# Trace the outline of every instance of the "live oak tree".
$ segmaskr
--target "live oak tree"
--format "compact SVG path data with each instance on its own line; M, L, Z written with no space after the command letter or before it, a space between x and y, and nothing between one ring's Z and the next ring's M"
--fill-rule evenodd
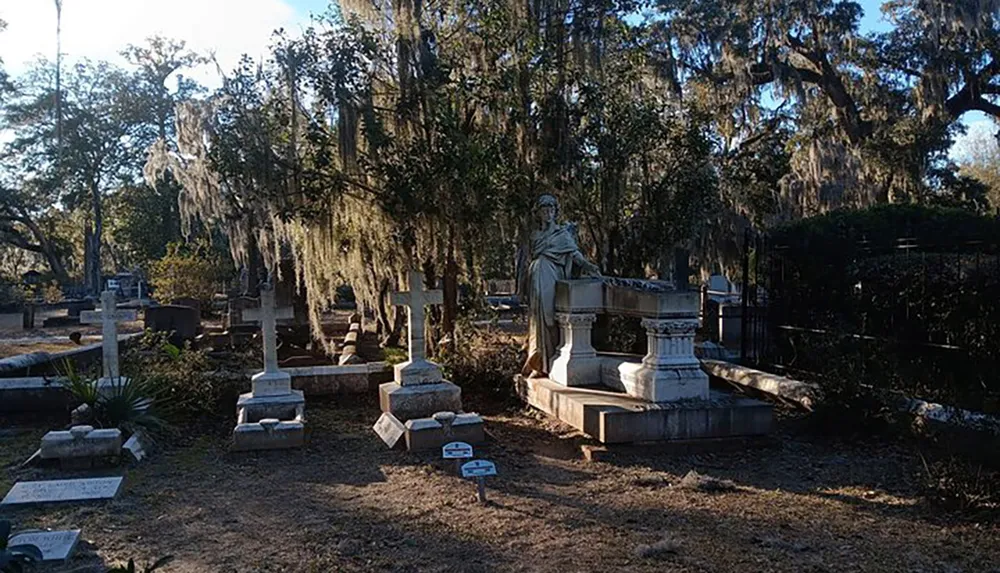
M964 114L976 111L999 117L1000 67L998 44L997 1L894 0L883 3L882 10L891 28L885 32L862 32L859 28L862 11L859 3L843 0L739 1L722 4L700 0L658 0L662 21L656 24L659 40L654 49L676 94L714 112L721 137L736 142L753 140L780 125L792 125L790 176L784 180L777 207L790 217L838 206L930 198L929 174L946 162L945 154Z
M273 268L287 245L316 313L328 303L340 281L350 282L388 336L399 329L387 299L411 267L424 270L431 282L442 279L446 296L441 321L445 334L453 330L460 277L476 288L484 268L502 259L512 260L536 195L545 191L561 195L569 217L581 221L581 238L609 273L659 272L665 244L686 240L710 205L716 178L710 165L711 143L703 120L668 102L649 72L639 30L625 21L634 3L532 2L525 5L496 1L434 5L412 2L343 4L343 17L309 31L301 41L280 40L269 63L244 63L209 101L182 105L179 154L159 147L147 165L150 176L172 170L184 186L181 211L228 229L237 259L258 247Z
M70 209L82 208L89 212L84 228L85 256L84 280L89 291L96 294L101 288L101 243L105 224L103 205L105 195L120 182L135 176L139 171L145 147L152 141L142 137L142 130L128 108L127 99L133 91L134 77L104 62L93 63L85 61L78 64L63 78L61 100L61 138L56 137L54 106L56 98L51 86L52 66L43 60L25 77L17 98L7 106L7 122L15 131L15 136L9 147L9 156L18 161L17 179L22 186L44 188Z
M43 254L57 280L64 284L70 280L66 260L75 252L56 220L65 221L82 213L83 279L90 293L100 291L103 266L135 268L163 256L166 243L180 239L177 184L167 178L151 188L142 184L141 170L148 147L158 138L174 140L174 111L177 101L194 96L200 88L178 72L205 61L185 48L183 43L155 37L142 46L129 46L124 53L133 69L119 67L103 62L84 61L61 73L59 92L54 87L56 70L49 62L41 61L17 80L17 89L3 106L3 123L15 136L4 150L4 166L0 189L0 241Z

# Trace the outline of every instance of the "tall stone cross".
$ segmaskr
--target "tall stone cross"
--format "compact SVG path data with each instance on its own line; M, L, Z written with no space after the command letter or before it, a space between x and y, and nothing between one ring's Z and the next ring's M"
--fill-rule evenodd
M292 307L286 307L276 308L274 288L261 289L260 296L260 308L249 308L242 311L243 320L260 322L263 342L264 374L275 374L280 373L277 356L276 321L280 319L294 319L294 311Z
M409 361L396 365L394 369L396 382L402 385L410 385L436 383L442 381L442 375L439 367L426 359L424 331L425 325L424 306L443 304L443 294L441 290L423 290L424 277L420 271L409 271L409 291L392 293L391 301L393 305L408 307L408 341Z
M102 324L102 370L104 379L116 379L120 377L117 321L136 321L137 314L135 310L122 310L116 309L116 300L114 291L106 290L101 294L101 311L81 311L79 321L83 324Z

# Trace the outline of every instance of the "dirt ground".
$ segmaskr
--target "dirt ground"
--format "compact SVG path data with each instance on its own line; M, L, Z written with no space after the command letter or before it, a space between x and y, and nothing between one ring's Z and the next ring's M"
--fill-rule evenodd
M459 478L435 456L388 451L370 429L379 412L374 398L308 403L310 445L300 450L236 454L227 452L227 429L194 439L188 446L163 449L129 470L70 472L38 469L14 470L13 465L29 456L53 421L2 421L6 430L0 431L1 495L17 480L126 474L124 489L117 500L95 504L27 508L6 512L19 528L83 528L83 541L70 564L41 571L91 572L134 556L140 563L167 555L176 557L163 572L488 571L837 571L1000 571L1000 525L956 519L918 501L917 482L922 467L919 455L909 444L878 442L849 445L801 437L782 421L772 445L747 451L682 456L621 453L607 462L585 462L578 452L585 439L572 430L528 410L486 417L490 443L476 454L496 462L500 476L488 479L488 506L477 505L474 484ZM734 482L736 490L716 493L681 488L680 478L691 470Z

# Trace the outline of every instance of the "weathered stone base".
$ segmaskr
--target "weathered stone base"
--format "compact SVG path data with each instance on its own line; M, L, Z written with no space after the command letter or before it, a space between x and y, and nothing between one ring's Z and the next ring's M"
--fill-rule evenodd
M301 447L305 441L305 420L304 413L305 399L301 391L294 391L284 396L255 396L251 393L240 395L237 406L237 425L234 430L233 439L233 450L237 451Z
M107 396L114 395L116 392L129 383L129 378L123 376L113 378L109 377L102 377L97 380L97 390L100 395Z
M395 382L386 383L379 385L380 407L383 412L391 413L401 421L405 421L417 418L426 418L432 416L435 412L446 411L459 412L462 408L460 387L450 382L445 381L440 383L403 386Z
M270 418L282 420L292 420L304 417L304 409L305 401L302 391L293 391L289 394L278 396L255 396L251 393L242 394L238 400L237 407L238 424L253 423Z
M456 441L464 442L475 445L485 442L484 425L483 420L478 414L472 413L457 414L451 425L451 433L446 435L445 430L441 423L431 418L412 419L406 422L406 446L409 451L440 450L445 444Z
M291 448L302 447L305 442L305 427L303 422L298 420L290 421L281 421L272 418L253 423L238 424L234 430L232 450L240 451Z
M66 431L51 431L44 435L41 441L40 458L44 460L77 458L82 459L95 459L116 458L120 455L122 447L122 432L118 429L95 429L91 426L83 425L77 425Z
M770 447L779 443L776 437L765 435L757 436L739 436L724 438L706 438L698 439L599 445L581 445L581 452L585 461L604 462L615 462L620 456L651 455L680 456L706 453L741 452Z
M589 388L568 388L544 378L526 379L517 376L516 383L519 393L528 404L553 416L604 443L626 443L650 441L678 440L763 435L770 431L772 420L772 406L768 403L720 391L711 391L709 400L687 400L669 403L653 403L612 391Z
M621 389L628 395L651 402L668 402L691 399L710 399L709 379L696 362L688 367L666 368L651 368L645 364L626 361L618 361L612 358L604 357L602 367L610 362L613 367L602 369L602 383L615 389ZM615 373L617 377L604 375L604 372Z
M280 371L270 372L265 371L254 374L251 378L252 390L253 395L260 397L273 396L286 396L291 389L291 376L288 372Z
M552 380L569 387L590 385L596 380L600 380L602 364L602 359L596 355L583 357L573 356L568 353L559 353L551 365L549 375Z

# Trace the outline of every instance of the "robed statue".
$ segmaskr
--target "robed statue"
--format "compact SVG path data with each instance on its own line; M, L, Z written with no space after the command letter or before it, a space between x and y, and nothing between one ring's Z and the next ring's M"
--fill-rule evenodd
M539 197L536 203L532 229L526 245L520 251L518 265L518 294L529 307L528 357L522 371L525 376L538 377L546 375L555 353L559 335L555 318L555 281L586 276L599 276L600 272L597 266L587 260L578 248L574 225L569 224L561 225L556 222L558 214L558 203L555 197L546 194Z

